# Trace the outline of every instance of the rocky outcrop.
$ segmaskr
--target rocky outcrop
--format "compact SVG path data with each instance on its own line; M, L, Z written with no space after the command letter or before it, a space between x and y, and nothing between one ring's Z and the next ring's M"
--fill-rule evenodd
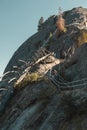
M87 17L87 9L81 8L83 7L78 7L63 13L63 18L65 19L67 31L61 34L57 39L55 34L56 30L56 26L55 25L57 18L55 15L48 18L42 25L41 29L35 34L23 43L14 54L8 64L4 72L4 75L0 84L0 130L70 130L86 130L87 128L87 71L86 73L87 67L87 31L85 18Z
M64 76L68 81L71 80L69 81L74 81L84 79L87 77L87 74L85 70L86 70L87 62L86 58L87 60L87 43L85 43L79 48L78 48L72 56L66 60L61 64L54 67L63 75L61 76Z

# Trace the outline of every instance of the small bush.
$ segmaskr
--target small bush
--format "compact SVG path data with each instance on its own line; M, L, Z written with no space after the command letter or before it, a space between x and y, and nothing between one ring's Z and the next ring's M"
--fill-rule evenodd
M83 44L87 42L87 30L83 29L81 30L76 34L75 39L77 46L78 47L79 47Z
M38 81L39 77L40 77L38 73L33 73L29 74L29 78L28 76L30 82L33 82Z
M38 81L42 79L42 77L36 72L33 73L29 74L31 73L26 73L21 76L17 81L18 82L16 82L14 87L17 88L22 88L29 84L30 83Z

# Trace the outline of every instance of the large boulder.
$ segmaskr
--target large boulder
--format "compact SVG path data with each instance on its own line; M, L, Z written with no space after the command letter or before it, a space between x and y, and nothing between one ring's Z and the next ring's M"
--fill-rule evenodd
M63 13L64 20L65 18L66 24L67 32L60 35L57 40L55 33L56 28L55 24L57 19L58 18L54 15L50 17L43 23L40 31L35 34L23 43L14 54L5 69L3 77L0 83L0 130L70 130L87 130L87 74L86 69L87 71L87 42L87 38L83 36L84 32L86 37L86 26L84 17L86 17L87 13L87 9L81 8L83 7L78 7ZM44 47L49 53L55 53L51 56L48 54L44 60L44 57L36 61L32 62L32 56L37 56L37 51L39 51L40 47ZM57 73L51 76L52 69ZM59 89L65 87L66 84L66 89ZM72 84L75 87L72 90ZM80 35L80 41L78 40Z

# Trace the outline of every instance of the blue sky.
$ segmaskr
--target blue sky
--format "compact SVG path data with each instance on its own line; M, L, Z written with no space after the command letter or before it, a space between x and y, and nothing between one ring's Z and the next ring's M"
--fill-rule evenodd
M63 10L67 10L71 9L75 7L82 6L86 8L87 8L87 0L0 0L0 75L2 74L8 62L12 56L13 54L16 50L24 41L38 31L37 30L38 21L42 15L43 16L45 20L46 19L51 15L55 14L55 16L58 12L58 8L61 7L62 7Z

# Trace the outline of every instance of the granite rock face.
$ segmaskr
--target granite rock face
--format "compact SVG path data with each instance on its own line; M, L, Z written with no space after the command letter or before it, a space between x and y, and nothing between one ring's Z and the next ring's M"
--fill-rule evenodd
M57 40L55 33L56 28L55 24L58 17L54 15L48 18L42 25L40 31L35 34L24 42L18 49L14 54L6 67L2 80L0 83L0 130L87 130L87 71L87 39L86 32L87 28L86 25L85 18L87 18L87 9L81 8L83 7L79 7L62 13L65 20L67 29L66 33L61 34ZM48 51L43 51L44 55L43 58L41 57L38 59L37 53L40 48L44 48ZM34 59L36 55L37 60L34 62L32 62ZM42 56L42 53L40 51L39 56ZM51 73L53 69L53 74Z

